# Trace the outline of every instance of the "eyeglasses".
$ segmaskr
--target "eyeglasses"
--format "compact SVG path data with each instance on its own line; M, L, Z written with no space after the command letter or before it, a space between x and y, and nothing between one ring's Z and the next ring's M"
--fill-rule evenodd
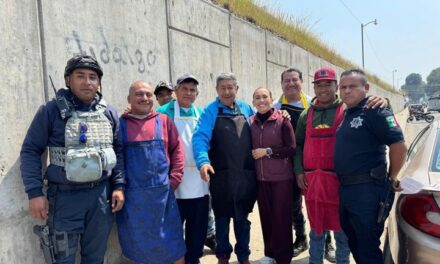
M84 144L87 142L87 137L86 133L88 129L88 127L86 123L82 123L82 121L79 125L79 133L80 131L79 141Z

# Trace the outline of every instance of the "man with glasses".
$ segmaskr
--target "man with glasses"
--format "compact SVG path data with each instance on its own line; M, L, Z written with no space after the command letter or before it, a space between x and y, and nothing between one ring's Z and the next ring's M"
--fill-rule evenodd
M203 248L207 235L209 204L209 194L208 183L202 180L195 163L192 147L192 138L196 124L203 110L193 105L199 93L198 87L199 83L194 75L187 73L179 77L174 91L176 98L157 109L157 112L165 114L173 120L178 130L185 153L185 162L183 179L179 186L175 191L176 197L181 219L185 226L185 242L187 250L185 257L185 263L190 264L200 264L199 258L203 256Z
M55 98L39 108L29 128L21 149L21 171L26 192L29 198L29 207L32 217L38 220L47 220L50 242L53 246L51 254L46 255L50 258L45 260L49 262L74 264L78 245L80 242L82 263L103 263L108 239L113 221L113 214L123 207L125 182L122 143L119 132L119 122L116 110L105 102L99 92L103 73L102 68L92 56L79 55L68 60L64 73L65 83L68 89L59 89ZM41 155L49 148L50 163L43 178L48 182L47 199L43 192L43 184Z

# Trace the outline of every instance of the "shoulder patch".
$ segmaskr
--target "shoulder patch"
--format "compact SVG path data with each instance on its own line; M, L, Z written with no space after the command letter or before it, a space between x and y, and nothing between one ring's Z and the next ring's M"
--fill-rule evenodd
M397 122L397 121L394 116L388 116L387 118L386 116L386 121L387 123L390 128L394 127L398 127L400 125Z

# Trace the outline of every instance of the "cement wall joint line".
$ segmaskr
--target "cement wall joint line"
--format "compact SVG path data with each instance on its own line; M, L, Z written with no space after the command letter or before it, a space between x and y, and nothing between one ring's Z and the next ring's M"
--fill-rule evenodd
M267 35L268 33L265 29L264 33L265 31L265 61L266 61L265 65L266 81L266 87L269 87L268 74L268 59L267 42Z
M43 93L45 101L45 102L49 101L49 94L50 94L48 90L48 80L47 73L48 75L46 56L46 49L44 33L43 11L42 6L42 0L37 0L37 13L38 27L38 31L40 43L41 60L42 68L42 78L44 87L43 88Z
M230 71L233 71L233 61L232 52L233 54L232 47L232 24L231 19L232 15L229 11L228 13L228 17L229 29L229 45L230 61Z
M266 61L281 67L283 67L287 68L291 66L287 65L280 64L276 62L272 61L268 59L267 58L267 51L266 53Z
M231 47L223 44L209 39L195 34L193 33L188 32L174 27L173 26L169 26L168 29L173 29L171 30L177 31L181 33L183 33L196 38L209 42L213 44L215 44L229 49Z
M169 69L169 80L167 81L171 82L172 74L172 62L171 49L170 30L170 24L169 5L170 0L165 0L165 12L167 28L167 39L168 53L168 57L169 63L168 61Z

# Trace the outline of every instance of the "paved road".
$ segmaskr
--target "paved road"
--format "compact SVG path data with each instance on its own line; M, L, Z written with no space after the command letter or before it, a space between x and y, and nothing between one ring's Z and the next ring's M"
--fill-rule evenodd
M262 235L257 204L254 209L253 213L251 213L249 218L252 224L251 227L251 238L250 247L251 249L250 262L254 264L258 264L260 259L264 257L264 252ZM408 146L417 133L422 127L426 126L427 123L423 121L411 123L412 124L407 125L406 120L408 111L404 110L404 111L395 115L400 125L405 132L405 136ZM217 260L215 257L214 253L205 247L205 255L202 257L201 262L203 264L216 264ZM294 258L291 263L300 264L304 264L308 263L308 252L305 252ZM230 241L234 246L235 240L233 234L233 228L231 224L230 231L231 229ZM229 262L234 264L238 263L235 255L233 254ZM352 257L351 259L351 263L355 263ZM331 262L324 261L325 264L329 264ZM307 226L307 232L310 228ZM306 211L304 208L304 212Z

